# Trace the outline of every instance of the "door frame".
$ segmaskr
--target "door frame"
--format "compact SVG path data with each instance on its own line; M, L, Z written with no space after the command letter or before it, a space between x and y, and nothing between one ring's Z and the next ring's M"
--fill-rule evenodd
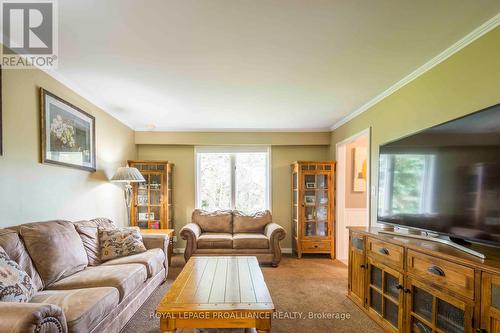
M337 164L335 175L336 190L335 197L336 202L335 219L336 223L335 230L335 239L340 240L343 236L349 237L349 234L345 227L345 216L344 212L345 208L345 186L346 150L346 145L351 142L355 141L361 137L366 136L368 141L367 146L367 162L366 201L366 209L365 224L367 227L371 226L371 151L371 126L335 144L335 148ZM336 257L339 258L338 245L336 248ZM338 162L344 163L341 166ZM344 155L339 158L340 154Z

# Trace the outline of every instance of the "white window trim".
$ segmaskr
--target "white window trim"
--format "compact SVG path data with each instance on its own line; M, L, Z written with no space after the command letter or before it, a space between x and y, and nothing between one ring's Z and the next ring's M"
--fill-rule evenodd
M271 171L272 151L270 146L195 146L194 153L194 162L195 168L194 172L195 180L195 207L200 209L200 197L198 191L200 187L200 169L198 155L200 153L241 153L258 152L267 153L267 163L266 172L267 170L266 178L267 182L266 187L267 187L266 196L267 209L272 212L272 181L271 177L272 173ZM235 206L235 173L232 171L231 184L231 204L234 209ZM232 169L234 170L235 160L234 162L234 156L231 160Z

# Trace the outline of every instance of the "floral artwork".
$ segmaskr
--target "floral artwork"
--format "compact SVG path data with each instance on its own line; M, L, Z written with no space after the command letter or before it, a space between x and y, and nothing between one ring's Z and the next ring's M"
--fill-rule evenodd
M90 115L50 93L42 89L42 147L43 155L42 162L70 166L92 171L95 171L95 119Z

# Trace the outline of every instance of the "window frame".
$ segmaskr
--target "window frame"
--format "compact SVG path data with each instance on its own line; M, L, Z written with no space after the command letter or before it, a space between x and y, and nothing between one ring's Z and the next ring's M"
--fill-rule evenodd
M267 154L266 165L266 196L265 200L266 206L264 209L272 211L272 181L271 177L272 173L271 171L272 151L270 146L264 145L260 146L195 146L194 153L194 157L195 195L195 208L201 208L200 183L201 178L200 171L200 160L198 157L200 153L224 153L231 154L231 208L229 209L235 210L236 198L236 175L235 168L236 158L235 154L240 153L250 153L255 152Z

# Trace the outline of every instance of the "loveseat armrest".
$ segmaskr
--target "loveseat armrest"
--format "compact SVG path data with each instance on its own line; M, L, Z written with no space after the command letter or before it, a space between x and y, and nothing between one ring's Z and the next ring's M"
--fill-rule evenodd
M197 249L197 241L201 234L201 230L197 223L189 223L182 228L180 234L182 239L186 240L186 247L184 253L186 263L192 255Z
M62 309L58 306L50 304L40 303L28 303L6 302L0 302L0 332L13 333L33 333L37 332L46 333L67 333L67 323Z
M286 234L285 229L276 223L270 223L265 226L264 233L269 240L270 248L273 253L273 259L271 264L276 268L281 260L281 250L279 242L285 238Z
M169 250L171 245L170 244L170 239L168 235L160 234L144 234L142 235L144 246L148 249L160 249L164 252L165 256L164 264L165 272L165 279L168 274L169 263L171 258L169 257L173 254Z

